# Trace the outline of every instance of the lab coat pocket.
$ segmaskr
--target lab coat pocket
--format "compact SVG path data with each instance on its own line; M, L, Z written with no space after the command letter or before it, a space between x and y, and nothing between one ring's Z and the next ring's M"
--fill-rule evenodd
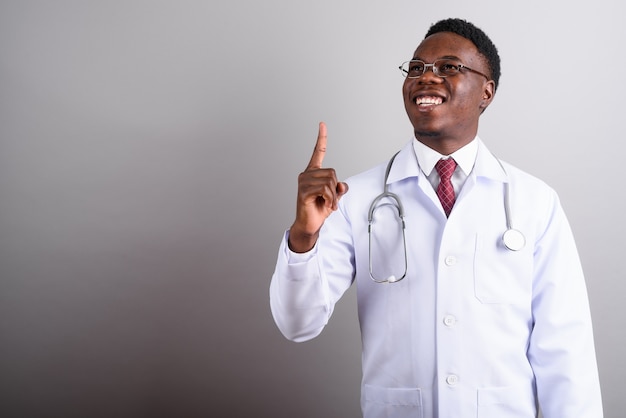
M527 249L516 251L506 250L498 239L486 240L477 234L476 238L474 258L474 288L475 296L482 304L513 304L524 303L529 300L531 294L532 280L532 253Z
M369 385L365 385L363 389L363 412L365 417L388 418L423 418L422 397L421 389L417 388L388 388Z
M496 387L492 388L478 389L478 418L535 418L537 413L533 394L531 390L525 387Z

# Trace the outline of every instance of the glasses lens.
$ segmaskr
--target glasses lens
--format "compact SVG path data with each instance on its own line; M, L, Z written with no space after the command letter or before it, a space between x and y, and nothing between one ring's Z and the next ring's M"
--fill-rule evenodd
M434 67L436 68L436 72L441 76L444 77L457 75L460 71L461 66L459 62L453 60L449 60L439 60L434 63Z
M410 78L418 78L422 76L426 70L427 67L433 67L433 72L440 77L445 77L457 75L460 72L461 64L455 60L445 59L436 61L432 64L427 64L420 60L412 60L403 63L400 68L403 76Z
M419 77L424 73L425 63L421 61L417 60L412 60L403 63L401 67L402 74L406 77L411 78L415 78Z

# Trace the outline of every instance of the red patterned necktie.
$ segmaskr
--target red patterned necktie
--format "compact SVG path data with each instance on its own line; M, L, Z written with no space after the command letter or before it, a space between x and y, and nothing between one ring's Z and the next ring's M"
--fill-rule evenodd
M457 165L453 158L449 158L447 159L441 159L436 163L435 167L440 177L440 182L436 191L447 217L448 217L455 202L455 195L453 186L450 179Z

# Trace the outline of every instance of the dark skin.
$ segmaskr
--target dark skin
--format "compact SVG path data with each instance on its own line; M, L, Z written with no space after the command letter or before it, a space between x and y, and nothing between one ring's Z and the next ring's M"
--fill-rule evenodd
M450 155L473 140L477 134L479 117L493 99L495 91L495 83L478 74L465 70L453 77L439 77L429 70L417 79L406 78L402 90L406 112L413 126L416 139L443 155ZM415 51L413 58L429 63L442 58L455 58L462 63L485 74L489 74L489 69L485 59L472 42L458 35L447 32L441 32L432 35L424 40ZM444 103L434 106L418 106L414 101L421 96L441 97Z
M289 246L292 251L301 253L309 251L316 243L321 227L328 216L337 209L339 200L348 190L348 185L337 180L335 169L329 168L321 168L326 151L327 137L326 125L320 121L317 141L311 159L305 171L300 174L298 180L298 191L296 219L290 229L289 240Z
M479 117L492 101L495 93L495 83L478 74L465 70L453 77L438 77L430 69L420 77L415 79L405 79L402 90L406 112L413 126L416 139L422 143L443 155L449 155L471 142L477 134ZM314 151L306 170L299 175L296 218L290 229L289 246L292 251L302 253L311 250L317 241L321 227L328 216L338 208L338 203L342 196L348 192L348 184L338 181L334 169L322 167L327 145L327 126L321 121ZM414 53L413 59L419 59L427 63L443 58L454 58L471 68L489 75L489 68L484 57L480 54L472 42L458 35L448 32L439 32L423 40ZM441 104L418 104L420 97L441 99Z

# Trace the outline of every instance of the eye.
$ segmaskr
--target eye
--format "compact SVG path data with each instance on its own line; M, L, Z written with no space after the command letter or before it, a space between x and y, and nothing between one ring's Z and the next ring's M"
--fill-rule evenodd
M420 61L411 61L409 64L409 73L414 74L421 75L424 71L424 63Z
M461 65L460 64L453 61L443 61L439 63L438 64L438 69L441 73L446 75L448 76L457 74L460 70Z

